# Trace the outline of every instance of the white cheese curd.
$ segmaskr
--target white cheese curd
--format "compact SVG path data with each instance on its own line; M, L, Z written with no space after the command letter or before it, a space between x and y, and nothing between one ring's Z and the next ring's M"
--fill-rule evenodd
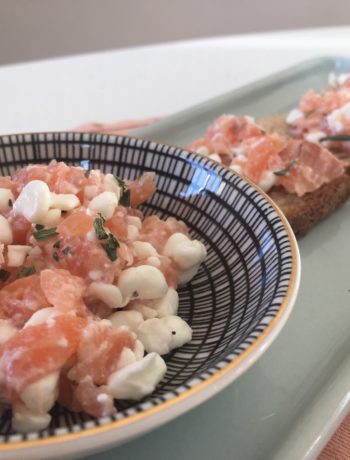
M305 135L305 139L310 142L318 143L318 142L321 138L326 136L326 133L325 133L321 131L314 131L310 132Z
M178 316L172 315L160 319L159 321L163 322L163 325L166 325L171 331L171 335L170 350L181 347L183 345L188 342L192 340L192 328L188 324L188 323Z
M160 257L155 256L151 256L147 258L147 263L155 267L159 268L161 266L161 262L159 258Z
M154 319L149 319L141 323L137 331L138 338L142 343L144 347L147 352L155 352L161 355L166 354L170 351L171 331L161 320L157 318L152 318Z
M122 325L124 326L120 326L118 329L119 332L130 332L132 337L135 339L137 338L136 334L131 331L130 330L128 326Z
M12 325L10 320L8 320L0 319L0 346L12 337L18 332L18 329Z
M157 317L157 313L156 310L151 307L138 302L126 307L131 311L135 311L141 314L144 320L153 318Z
M10 223L8 221L5 217L0 214L0 243L7 244L11 244L13 240L13 235Z
M335 110L329 114L326 118L329 126L332 130L336 132L340 132L343 128L343 124L342 122L343 118L350 119L350 102L349 102L340 108Z
M54 372L30 384L20 393L20 398L27 408L32 411L36 413L43 414L49 411L53 406L58 395L58 386L59 372Z
M112 324L113 329L117 329L122 326L126 326L130 328L130 330L135 331L139 325L143 321L143 317L141 313L137 311L129 310L125 310L123 311L119 311L114 313L108 317Z
M113 372L108 379L108 389L115 399L129 399L138 400L151 393L155 390L156 386L163 378L167 369L164 361L157 353L150 353L141 360L131 364L118 371Z
M145 259L152 256L157 256L158 254L156 250L153 246L153 245L147 242L135 241L133 243L133 248L135 252L136 257L140 258L141 259Z
M123 303L122 294L119 288L115 285L102 282L95 281L90 284L87 291L87 295L91 296L100 300L110 307L113 308L121 308Z
M167 241L164 248L163 253L170 258L175 262L176 266L182 270L187 270L194 266L198 265L206 258L207 252L205 247L200 241L196 240L190 240L187 236L180 233L174 233Z
M177 249L180 245L185 244L189 241L190 241L188 237L182 233L173 233L168 239L163 249L163 254L168 257L173 258L175 253L176 253Z
M145 351L144 347L141 341L137 339L136 338L135 343L134 353L137 361L141 360L144 357Z
M127 216L127 224L135 226L138 230L141 230L142 226L142 223L140 218L136 216Z
M167 292L168 286L163 273L158 268L148 265L141 265L136 267L132 267L123 271L119 277L118 282L118 286L122 293L123 299L127 300L137 296L140 299L153 299L161 297Z
M58 209L62 211L69 211L79 206L80 206L80 201L78 197L76 195L72 194L61 194L51 193L51 207L54 208Z
M286 118L286 123L289 124L294 124L296 121L304 118L304 113L299 109L295 108L290 111Z
M25 185L16 201L14 203L13 208L15 212L21 214L29 221L33 223L40 223L46 216L49 210L51 203L51 193L46 183L39 180L33 180Z
M109 173L104 176L103 182L105 190L108 191L115 193L119 201L120 195L120 190L121 190L113 174L112 174Z
M178 310L179 301L179 297L177 291L173 288L170 287L165 295L159 299L152 301L151 304L152 308L155 310L156 314L159 318L172 315L176 315Z
M23 265L25 261L27 256L31 250L31 246L21 245L8 245L7 248L8 266L11 267L19 267Z
M44 217L40 220L40 224L44 225L46 227L53 227L59 224L59 223L61 219L61 210L59 209L49 209L45 217Z
M130 348L124 347L121 353L120 354L116 368L116 371L122 369L127 366L136 362L137 360L135 354Z
M115 209L118 204L118 196L113 192L107 191L101 193L92 199L89 204L88 207L91 211L95 211L99 213L107 220L113 216Z
M17 403L12 406L12 426L14 430L19 432L26 433L42 430L48 426L51 420L51 416L47 413L36 413L28 409L24 404Z
M187 283L193 279L196 275L197 274L200 267L200 264L198 264L185 271L177 270L176 273L177 277L177 281L179 285L183 285Z
M127 225L127 239L131 241L132 241L136 240L139 236L139 231L137 227L133 225Z
M143 343L144 347L147 352L155 352L161 355L166 354L173 349L181 346L191 340L192 336L192 330L188 324L183 320L180 317L172 315L158 319L156 318L147 320L140 324L137 330L138 339Z
M263 174L261 179L260 180L258 185L260 186L262 190L267 191L271 189L276 182L277 178L277 176L271 171L265 171Z
M10 211L15 200L14 196L11 190L4 188L0 188L0 212L6 212Z
M62 314L62 311L56 307L46 307L40 309L33 313L33 314L26 323L25 322L24 328L26 328L30 326L33 326L46 323L49 319L59 315ZM66 314L70 314L74 315L74 314L73 310L71 313L64 313Z
M214 154L211 154L208 156L211 160L221 163L221 157L216 153L212 153Z

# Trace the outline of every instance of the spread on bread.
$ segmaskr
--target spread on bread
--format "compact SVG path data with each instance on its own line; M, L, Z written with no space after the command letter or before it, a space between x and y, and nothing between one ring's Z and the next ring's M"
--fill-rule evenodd
M244 175L267 192L285 214L298 238L303 236L319 222L330 214L350 197L350 73L338 75L330 74L329 85L321 94L310 89L301 99L298 108L292 109L287 116L274 115L255 121L251 116L239 116L228 114L221 115L209 126L203 136L190 144L187 148L207 156L228 166L237 172Z

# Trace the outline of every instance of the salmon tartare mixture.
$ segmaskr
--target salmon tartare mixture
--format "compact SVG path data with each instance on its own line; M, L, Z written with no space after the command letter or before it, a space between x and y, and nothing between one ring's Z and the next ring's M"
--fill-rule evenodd
M177 315L179 302L177 286L192 280L206 256L206 248L200 241L191 239L187 225L171 217L163 221L155 215L145 217L135 206L144 202L156 192L154 172L146 172L137 180L123 180L109 173L105 174L99 170L68 166L64 163L53 161L48 165L30 165L15 172L12 177L0 177L0 407L2 411L12 408L12 428L20 433L45 429L51 422L50 410L56 402L73 411L84 412L95 417L113 416L116 412L115 400L139 400L153 392L166 373L167 367L162 355L189 342L192 336L191 327Z
M254 119L248 116L239 116L226 114L217 118L208 128L202 137L196 140L187 147L188 149L204 155L229 167L239 173L243 174L265 191L269 191L274 186L282 187L287 193L294 193L300 196L313 191L344 173L345 169L343 162L338 159L323 145L303 139L290 139L275 133L271 134L255 123Z
M312 89L306 92L300 100L298 108L291 110L286 119L287 124L290 126L292 135L297 138L303 138L315 142L321 141L325 145L333 150L338 151L350 152L350 73L345 73L337 75L332 72L329 77L329 86L322 92L318 93Z

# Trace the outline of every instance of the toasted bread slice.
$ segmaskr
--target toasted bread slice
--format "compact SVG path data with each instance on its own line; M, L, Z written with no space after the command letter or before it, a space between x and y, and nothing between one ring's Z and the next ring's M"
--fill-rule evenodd
M347 200L350 196L350 169L349 167L343 175L322 186L314 192L308 193L301 197L287 192L281 187L274 187L269 191L269 195L282 211L288 220L297 238L300 238L310 231L318 222L327 217Z
M299 197L295 194L288 193L281 187L274 187L268 192L270 196L283 212L288 220L297 238L304 236L319 222L327 217L344 203L350 196L350 164L343 175L338 177L330 182L325 184L315 191ZM261 119L257 121L267 132L275 132L282 135L288 136L288 127L283 116L277 115Z

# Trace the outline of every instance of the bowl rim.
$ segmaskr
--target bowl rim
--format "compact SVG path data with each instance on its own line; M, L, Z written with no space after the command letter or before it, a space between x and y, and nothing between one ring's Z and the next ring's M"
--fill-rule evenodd
M126 438L125 442L131 438L157 427L164 422L169 421L197 406L225 388L256 362L259 357L265 352L277 337L283 328L292 311L299 289L301 273L301 260L297 240L291 227L283 213L267 193L243 174L237 172L226 166L208 158L209 163L219 164L223 168L247 183L268 201L278 216L283 225L290 245L291 255L291 273L287 291L277 313L266 327L252 343L240 354L208 378L168 400L164 401L149 409L120 419L75 432L56 434L44 438L22 441L0 442L0 453L17 451L24 452L34 448L40 448L65 443L68 448L68 443L86 438L95 439L99 435L113 432L117 429L134 427L136 423L150 421L149 426L136 430ZM137 141L144 141L158 145L172 147L186 153L202 158L200 154L179 146L154 140L146 140L136 136L104 134L100 133L73 131L41 131L36 132L14 133L0 135L0 139L6 138L10 140L12 136L54 135L79 135L90 138L87 142L97 142L98 137L106 138L110 141L114 141L119 138L126 138ZM104 447L122 442L124 436L114 436ZM82 451L76 445L75 449L70 449L69 453ZM156 420L155 416L163 414L162 420ZM94 445L96 451L101 446L100 442ZM91 139L91 136L99 136L95 139ZM56 141L53 137L52 142Z

